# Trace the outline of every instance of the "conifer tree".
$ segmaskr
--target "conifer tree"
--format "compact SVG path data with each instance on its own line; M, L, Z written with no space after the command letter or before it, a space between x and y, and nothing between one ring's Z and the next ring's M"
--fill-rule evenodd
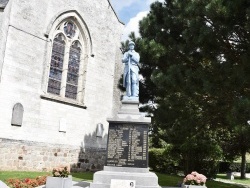
M154 117L153 125L157 127L159 137L174 145L184 163L186 172L194 170L206 161L213 163L221 158L223 154L231 152L242 156L242 178L245 177L245 164L244 157L250 148L248 137L250 130L247 122L250 118L250 0L244 0L169 0L163 3L157 2L151 5L150 13L140 22L140 31L141 37L137 39L137 49L141 57L141 67L140 71L143 76L142 85L143 92L140 91L140 98L141 102L151 101L157 104L157 108L153 109ZM200 170L208 171L208 164L203 166ZM232 139L243 139L232 143Z

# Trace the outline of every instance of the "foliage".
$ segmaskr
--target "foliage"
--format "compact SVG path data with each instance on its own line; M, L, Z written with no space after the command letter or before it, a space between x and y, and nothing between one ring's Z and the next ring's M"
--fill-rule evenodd
M200 165L208 162L204 169L214 173L218 161L226 157L232 159L241 154L244 164L244 155L250 149L249 140L250 129L248 124L250 104L250 62L250 2L246 0L237 1L215 0L192 1L172 0L165 0L165 3L158 2L152 3L150 12L140 23L140 29L141 38L136 38L136 47L141 57L141 67L140 72L143 76L142 85L143 93L140 89L140 100L143 104L149 101L156 105L149 109L153 116L152 131L156 137L154 141L161 139L172 145L179 155L178 159L182 160L185 172L196 170L203 173L202 169L198 169ZM211 170L209 165L213 164Z
M192 172L192 173L187 175L183 180L183 183L186 185L205 185L207 177L202 174L200 174L196 172Z
M240 172L241 170L241 163L238 163L234 162L230 164L229 167L230 171L233 172ZM250 173L250 163L246 163L246 173Z
M35 179L27 178L21 180L19 179L8 179L7 181L7 185L11 188L30 188L37 187L41 185L44 185L46 182L46 176L40 176L36 178Z
M178 161L177 161L173 158L171 158L170 154L171 150L171 146L167 146L169 147L161 148L153 148L149 149L149 166L152 170L156 172L160 172L170 174L176 174L176 172L178 168Z
M218 169L218 173L226 173L231 171L230 168L230 162L219 162Z
M67 177L68 177L68 176L70 173L67 167L57 167L59 168L54 168L52 171L53 178L54 177L64 177L62 178Z

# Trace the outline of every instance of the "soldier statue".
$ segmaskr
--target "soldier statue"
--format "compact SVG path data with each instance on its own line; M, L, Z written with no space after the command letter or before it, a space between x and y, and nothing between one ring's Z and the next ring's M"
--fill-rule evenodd
M135 42L131 41L129 43L129 49L128 51L124 53L122 61L125 65L123 76L123 85L126 89L126 96L129 97L138 97L139 95L139 63L140 57L138 53L134 50L135 46Z

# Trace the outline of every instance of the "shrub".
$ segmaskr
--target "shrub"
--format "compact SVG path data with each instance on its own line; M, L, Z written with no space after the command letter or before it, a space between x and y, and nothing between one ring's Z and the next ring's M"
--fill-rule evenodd
M38 186L43 185L46 183L46 176L40 176L34 179L27 178L22 180L18 179L8 179L7 181L7 185L11 188L33 188Z
M153 171L166 173L171 174L176 174L177 162L173 159L170 157L170 153L171 147L166 147L168 148L153 148L149 149L149 166Z
M230 171L233 172L240 172L241 168L241 163L237 162L231 162L233 163L227 162L220 162L219 167L219 173L225 173ZM249 173L250 171L250 163L247 163L246 166L246 173Z

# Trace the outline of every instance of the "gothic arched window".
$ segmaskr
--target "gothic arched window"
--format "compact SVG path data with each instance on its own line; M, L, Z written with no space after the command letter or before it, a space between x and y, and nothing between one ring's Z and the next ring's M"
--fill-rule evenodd
M60 95L61 86L62 78L63 67L65 51L65 39L63 35L62 34L58 34L54 39L53 43L51 60L50 65L50 69L48 87L48 92L51 93L58 95Z
M69 98L76 99L77 94L77 90L79 74L79 70L81 51L80 44L77 40L75 43L71 45L69 53L69 57L68 68L67 77L66 88L66 92L65 96Z
M82 84L80 85L78 84L82 82L83 77L78 73L82 71L84 62L82 57L84 52L82 49L83 43L83 39L82 34L76 23L70 20L65 20L58 26L54 35L52 46L52 50L50 62L49 78L48 81L47 92L51 94L79 101L82 96L82 92L83 88Z

